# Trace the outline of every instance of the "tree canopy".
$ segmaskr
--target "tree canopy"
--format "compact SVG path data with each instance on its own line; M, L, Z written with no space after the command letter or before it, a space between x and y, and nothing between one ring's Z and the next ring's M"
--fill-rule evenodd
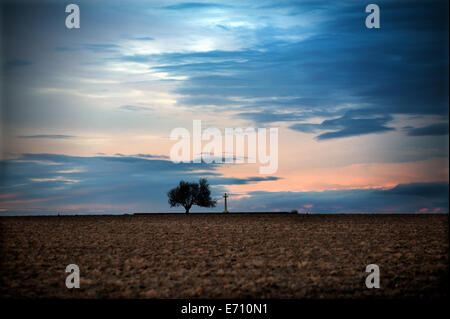
M177 187L173 189L168 192L168 201L171 207L175 207L182 206L185 208L185 212L188 213L193 205L196 205L202 207L215 207L216 201L211 199L211 193L207 179L203 178L199 180L199 183L193 183L181 181Z

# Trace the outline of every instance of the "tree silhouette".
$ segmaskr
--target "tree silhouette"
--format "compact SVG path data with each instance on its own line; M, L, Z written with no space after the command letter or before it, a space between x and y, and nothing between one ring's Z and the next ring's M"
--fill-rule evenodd
M211 193L207 179L201 178L198 184L181 181L177 187L171 190L167 194L169 199L168 200L170 207L174 207L183 206L187 215L192 206L195 205L203 207L215 207L216 201L211 199Z

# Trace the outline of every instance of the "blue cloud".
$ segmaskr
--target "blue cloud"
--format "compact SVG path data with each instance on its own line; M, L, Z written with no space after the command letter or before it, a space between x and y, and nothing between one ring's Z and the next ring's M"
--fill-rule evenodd
M89 50L95 52L113 52L120 48L120 46L116 44L100 44L96 43L94 44L87 44L83 45L82 49Z
M304 124L298 123L289 127L292 129L307 133L310 133L323 130L333 130L329 132L322 133L316 137L318 140L322 140L345 137L376 133L380 133L394 130L394 128L386 126L387 123L392 120L392 116L371 116L362 112L351 112L349 111L343 116L336 119L326 120L319 124L310 124L306 123Z
M331 5L325 1L314 2L299 3L289 2L264 4L260 9L271 7L289 9L292 15L311 11L319 16L332 18L318 19L316 25L301 28L297 26L281 28L275 26L259 28L252 33L259 40L254 46L236 51L212 51L126 56L121 59L142 63L160 64L150 69L188 77L174 91L181 96L177 102L181 105L209 107L241 107L243 111L235 116L258 123L268 123L278 121L292 122L294 117L299 122L312 117L329 118L316 128L318 140L340 138L392 131L394 128L387 125L398 114L439 115L438 121L446 120L448 116L446 78L448 74L448 58L445 48L448 29L444 12L446 5L441 1L424 2L415 0L411 6L405 3L381 1L382 13L382 27L379 31L366 29L364 25L365 13L363 4L357 3ZM344 114L352 110L371 115L361 118L350 118ZM297 123L292 129L312 131L314 126ZM289 36L299 36L305 34L305 38L293 41ZM319 130L338 128L329 133Z
M116 213L127 211L137 211L164 212L168 210L166 192L177 185L180 180L195 181L202 177L207 177L212 185L213 196L220 198L225 190L224 185L240 185L268 181L275 181L280 178L274 176L241 178L224 177L215 171L219 164L193 163L186 163L174 164L165 156L149 154L125 155L84 157L53 154L23 154L18 158L0 161L2 177L0 185L0 194L18 194L14 199L23 203L8 204L9 199L4 200L0 199L0 208L5 208L10 212L45 212L58 211L59 207L85 205L96 205L93 207L105 207L107 212ZM80 208L77 212L90 212L89 208ZM46 204L34 203L35 200L44 200ZM26 203L32 201L31 205Z
M235 207L245 211L273 211L277 210L288 211L295 209L304 209L316 213L404 213L437 212L448 213L448 197L449 183L414 183L412 184L402 184L390 189L383 190L365 189L338 190L318 192L253 192L249 193L250 197L236 200Z
M152 158L169 159L169 157L165 155L160 155L144 154L140 154L142 153L134 155L135 157Z
M423 198L428 199L440 198L444 199L448 195L449 187L449 183L413 183L409 184L400 184L393 188L386 190L379 190L375 193L388 196L410 196Z
M187 2L178 4L173 5L169 5L162 8L172 10L194 10L198 9L219 8L227 8L231 7L229 5L214 3L194 2Z
M118 2L98 3L82 0L82 28L69 34L61 22L62 5L34 5L32 10L24 10L20 3L9 2L2 7L6 67L12 69L5 84L5 122L17 132L68 123L74 131L92 131L106 133L129 127L131 116L136 127L139 117L131 112L117 112L117 108L93 107L98 102L122 105L121 110L138 111L137 101L122 101L71 96L58 89L56 94L37 94L35 88L73 89L83 93L109 93L115 89L144 90L146 76L154 71L179 78L152 83L152 88L169 81L180 107L198 107L205 111L231 111L236 118L266 125L276 122L285 122L294 130L311 133L320 141L394 131L398 122L394 121L398 115L429 116L435 120L427 126L404 129L406 133L394 146L386 141L378 157L369 160L402 162L433 157L448 158L445 136L448 132L448 1L378 1L382 11L381 30L365 29L365 4L360 2L312 1L217 2L211 3L200 2L149 4L138 1L125 5ZM272 179L223 177L215 165L197 164L172 164L165 156L145 154L87 157L74 157L51 154L24 154L21 158L1 161L2 193L13 192L18 200L52 199L34 210L53 209L64 204L93 203L117 205L116 211L121 211L120 205L136 210L166 211L165 191L182 179L196 179L201 176L209 176L216 195L224 190L223 185L268 182ZM359 190L294 193L253 193L246 199L231 201L240 209L288 209L311 202L318 212L403 211L413 212L420 207L444 207L448 200L412 193L419 185L410 185L382 191ZM115 85L86 83L74 88L73 78L117 79L119 73L104 63L136 62L148 68L148 74L128 75ZM126 48L121 41L153 41L147 34L157 37L155 54L133 54L128 52L146 52L139 48ZM199 52L172 42L181 37L213 43L215 50ZM20 135L24 138L66 139L63 135ZM312 124L311 118L320 118L320 123ZM115 28L119 21L127 28ZM69 59L60 59L67 53Z
M427 126L415 128L406 128L407 131L407 135L412 136L431 136L448 135L449 133L449 124L447 123L436 123Z
M293 113L277 113L269 111L263 111L259 112L245 112L236 114L236 117L250 120L258 124L262 124L282 121L284 122L295 121L299 121L308 117L303 114Z
M16 59L8 61L4 64L6 69L14 68L19 67L23 67L28 66L32 64L32 62L28 60Z
M71 46L57 46L54 50L61 52L82 51L82 50L94 52L99 53L112 53L117 52L120 47L120 46L116 44L111 44L92 43L88 44L82 44L84 45L69 47Z
M122 110L133 111L147 111L151 110L150 108L141 106L129 105L123 105L118 108Z
M274 176L268 176L266 177L259 177L239 178L220 178L214 179L211 181L211 185L242 185L249 184L257 182L270 181L276 181L281 179L281 178Z
M134 156L109 156L81 157L51 154L23 154L20 158L0 161L3 179L0 185L0 194L10 194L13 200L23 203L8 203L12 199L8 197L0 200L0 208L6 208L11 213L36 212L34 213L55 212L67 206L81 207L70 212L84 213L103 207L105 213L142 212L168 212L166 192L182 180L195 181L201 177L208 177L213 190L213 196L219 199L226 185L239 185L280 180L277 176L240 178L224 177L215 171L215 165L201 164L175 164L156 155L146 154L138 154ZM231 193L230 204L234 211L269 211L298 209L308 207L314 213L413 213L421 211L440 212L448 212L448 182L424 183L402 184L390 189L357 189L316 192L250 192L243 198ZM94 205L92 210L88 209L89 205ZM43 198L44 204L39 203Z
M148 36L146 37L138 37L134 38L135 40L142 41L152 41L156 40L152 37L148 37Z

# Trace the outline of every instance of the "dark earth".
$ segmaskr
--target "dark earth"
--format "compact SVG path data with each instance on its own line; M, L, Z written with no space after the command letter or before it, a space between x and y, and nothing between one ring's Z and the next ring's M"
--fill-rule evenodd
M258 214L150 214L142 215L102 216L0 217L0 297L5 298L254 298L439 298L448 296L449 245L448 236L448 215L320 215ZM68 264L76 264L80 267L81 285L80 289L68 289L65 285L66 274L65 269ZM380 289L368 289L365 284L366 268L370 264L377 264L380 269Z

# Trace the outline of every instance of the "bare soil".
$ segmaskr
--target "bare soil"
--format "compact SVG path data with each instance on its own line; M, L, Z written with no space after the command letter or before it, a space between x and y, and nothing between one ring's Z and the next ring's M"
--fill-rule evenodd
M279 298L439 298L448 296L449 247L448 234L448 215L324 215L216 214L151 214L145 215L121 216L0 217L0 297L29 298ZM65 269L68 264L78 264L81 275L81 288L68 290L65 285L66 274ZM370 264L376 264L380 267L381 289L367 289L365 267Z

